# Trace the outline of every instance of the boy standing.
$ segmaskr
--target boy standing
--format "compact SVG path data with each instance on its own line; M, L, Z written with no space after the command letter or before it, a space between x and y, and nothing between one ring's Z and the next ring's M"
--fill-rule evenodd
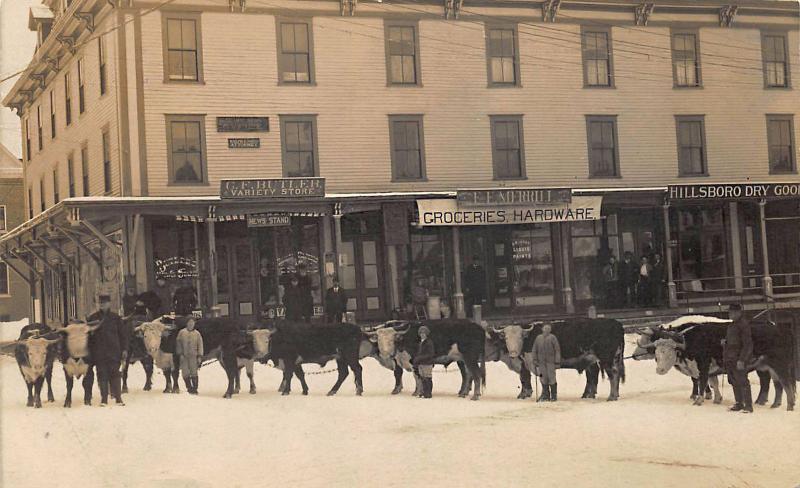
M430 338L430 329L426 326L421 326L418 331L420 342L417 353L413 362L417 368L422 382L423 392L421 398L432 398L432 372L435 356L435 350L433 342Z
M542 326L542 333L536 337L532 351L533 363L536 369L536 375L539 376L543 389L541 396L537 400L537 402L546 401L557 401L557 392L556 369L560 367L561 359L560 345L556 337L551 333L551 324L547 323Z
M179 357L180 367L187 390L191 394L198 394L198 370L202 360L204 353L202 335L195 329L195 320L192 318L187 321L186 327L179 332L177 337L176 352Z

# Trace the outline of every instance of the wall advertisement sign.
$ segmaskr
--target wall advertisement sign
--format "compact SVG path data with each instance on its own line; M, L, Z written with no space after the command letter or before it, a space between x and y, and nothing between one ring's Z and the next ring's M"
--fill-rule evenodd
M668 190L668 197L670 201L702 200L727 199L767 199L800 198L800 181L791 183L775 183L717 184L685 185L669 185Z
M506 225L571 221L597 220L601 218L602 196L574 196L569 204L542 206L518 206L470 207L460 207L456 199L435 199L417 200L420 226L462 226L485 225Z

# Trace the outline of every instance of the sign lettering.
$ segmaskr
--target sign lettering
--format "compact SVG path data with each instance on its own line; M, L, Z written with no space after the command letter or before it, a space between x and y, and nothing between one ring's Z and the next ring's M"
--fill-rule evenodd
M683 200L733 199L751 198L756 199L765 199L796 198L800 197L800 183L776 183L758 184L754 183L740 184L714 184L692 185L669 185L668 190L668 197L670 201Z
M227 138L228 148L232 149L249 148L260 148L260 138Z
M247 214L247 227L265 227L288 226L291 224L291 217L286 214L277 214L262 213L258 214Z
M499 225L569 221L599 220L601 216L602 196L579 196L573 198L571 204L548 207L517 207L511 206L487 208L459 208L455 199L444 199L417 200L420 226L460 226L483 225Z
M271 199L294 198L325 197L325 179L314 177L304 178L260 179L248 180L221 180L220 197L224 199Z
M269 132L269 117L217 117L217 132Z
M564 188L553 188L551 189L498 189L476 190L458 190L457 195L457 201L459 206L477 207L482 206L509 206L556 205L570 203L572 199L571 190Z

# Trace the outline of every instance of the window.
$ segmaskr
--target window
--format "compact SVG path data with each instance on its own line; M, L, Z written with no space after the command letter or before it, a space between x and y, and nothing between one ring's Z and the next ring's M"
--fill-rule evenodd
M0 295L10 295L10 288L9 283L8 268L6 262L0 262Z
M59 189L58 168L57 165L53 172L53 205L59 203L60 199Z
M168 115L166 120L167 124L167 138L169 150L169 161L170 183L180 185L205 183L205 139L204 116L188 116Z
M696 32L673 32L671 37L674 83L676 87L697 87L701 85L700 74L698 40Z
M795 158L795 148L793 134L793 115L767 115L767 129L769 153L769 168L771 173L792 173L796 171Z
M522 129L522 116L491 116L491 132L494 179L520 179L525 178L525 174Z
M590 177L619 177L619 162L617 138L616 116L587 116L587 129L589 156L589 173Z
M44 180L43 178L38 182L40 183L39 187L40 205L40 211L43 212L46 210L46 206L45 191L44 192L45 186Z
M56 126L55 103L55 91L51 89L50 94L50 117L51 135L51 139L54 139L56 136Z
M390 126L390 137L392 172L392 180L420 180L425 178L424 157L423 129L422 116L408 115L389 116Z
M387 78L389 84L398 85L420 85L419 74L419 49L416 25L397 25L387 24L385 28L386 37L387 67Z
M309 84L313 83L313 63L311 25L311 20L295 21L282 21L278 20L278 59L279 83L304 83Z
M28 187L28 207L29 219L33 219L34 215L34 213L33 206L34 208L33 199L33 192L32 187Z
M72 119L71 114L71 86L69 73L65 73L64 79L65 101L65 122L67 126L71 124Z
M84 145L81 149L81 160L82 180L82 184L83 196L90 196L90 177L89 173L88 150L88 146Z
M591 29L587 28L582 29L582 48L584 71L584 82L585 86L594 87L613 87L613 78L612 51L610 30L606 29L597 29L593 27Z
M789 71L787 47L787 40L785 34L764 34L762 37L762 54L765 82L765 86L769 88L784 88L789 87Z
M102 132L102 150L103 164L104 186L104 192L108 194L111 190L111 163L110 148L109 133L107 129Z
M37 106L37 124L38 150L41 151L43 150L43 140L41 114L41 106Z
M678 147L679 171L681 176L701 176L707 174L706 159L704 125L704 116L677 116L676 120Z
M24 122L25 152L26 161L30 161L31 157L31 141L29 123L29 118L26 118Z
M316 116L280 116L283 160L283 174L287 177L307 177L316 175L317 159Z
M85 75L83 69L83 59L79 59L77 62L78 89L79 101L79 113L83 114L85 110Z
M0 205L0 233L5 232L9 229L7 229L6 210L6 206L4 205Z
M519 84L519 67L516 28L512 27L501 28L487 27L486 43L489 85L514 86Z
M105 38L102 34L98 39L99 72L100 94L101 96L106 93L107 81L106 58L105 45L104 47Z
M68 194L70 198L75 197L76 195L75 186L74 159L73 154L70 154L67 159L68 183Z
M179 81L198 82L202 81L202 68L200 24L200 15L183 14L179 17L172 17L164 16L162 28L164 32L165 60L165 81Z

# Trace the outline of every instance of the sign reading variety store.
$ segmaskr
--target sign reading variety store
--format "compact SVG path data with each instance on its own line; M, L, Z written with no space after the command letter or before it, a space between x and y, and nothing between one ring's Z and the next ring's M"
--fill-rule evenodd
M602 196L573 196L569 204L540 206L522 206L466 207L460 207L456 199L439 199L417 200L420 226L462 226L485 225L506 225L568 221L576 221L597 220L601 218Z
M303 178L298 178L221 180L220 197L224 199L256 199L325 197L325 178L311 177Z
M763 199L788 198L800 198L800 182L793 183L772 183L760 184L756 183L736 184L713 184L691 185L669 185L668 190L668 196L671 201L683 200L739 199L744 198Z

